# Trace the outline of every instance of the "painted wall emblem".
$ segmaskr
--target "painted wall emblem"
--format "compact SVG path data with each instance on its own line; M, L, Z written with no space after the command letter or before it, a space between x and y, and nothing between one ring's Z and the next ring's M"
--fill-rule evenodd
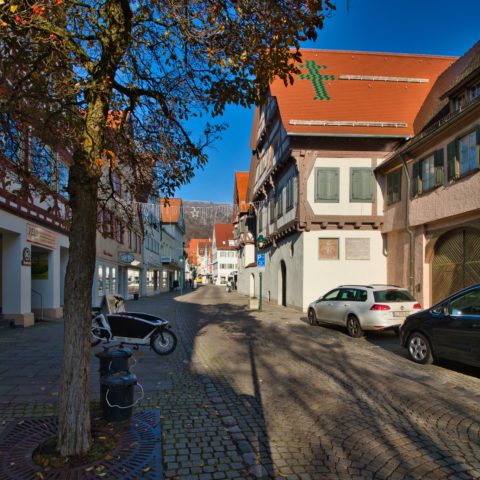
M326 87L324 83L325 80L334 80L336 76L332 75L322 75L319 70L329 68L325 65L318 65L315 61L311 60L307 60L304 64L298 66L301 68L304 68L309 72L304 74L300 74L299 78L303 80L311 80L313 86L316 94L313 100L330 100Z

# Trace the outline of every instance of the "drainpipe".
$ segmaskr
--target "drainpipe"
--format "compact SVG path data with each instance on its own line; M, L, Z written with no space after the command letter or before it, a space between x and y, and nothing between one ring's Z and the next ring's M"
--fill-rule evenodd
M405 174L406 181L407 191L405 202L405 210L404 227L409 237L408 264L408 288L411 294L414 295L415 265L414 236L414 233L411 229L409 223L409 197L411 190L411 179L408 170L406 160L404 155L400 155L402 162L403 170Z

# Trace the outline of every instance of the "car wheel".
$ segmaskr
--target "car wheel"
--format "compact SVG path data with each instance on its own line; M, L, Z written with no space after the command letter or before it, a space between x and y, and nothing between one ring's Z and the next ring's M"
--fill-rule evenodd
M350 336L354 338L359 338L363 336L364 334L359 321L357 317L353 315L349 315L347 319L347 330Z
M311 326L318 325L318 323L315 312L313 309L309 309L308 312L308 319L309 323Z
M408 350L410 358L415 362L421 364L431 364L433 361L433 355L430 343L426 337L422 334L418 332L414 332L409 338L408 343Z

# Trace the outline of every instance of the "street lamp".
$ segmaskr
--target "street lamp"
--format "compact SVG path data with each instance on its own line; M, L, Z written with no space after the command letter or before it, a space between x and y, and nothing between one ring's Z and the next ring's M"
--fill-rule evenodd
M263 302L262 297L262 268L265 268L265 254L258 254L257 257L257 265L259 268L259 306L258 311L262 311ZM265 238L261 233L256 240L257 248L262 249L266 243Z

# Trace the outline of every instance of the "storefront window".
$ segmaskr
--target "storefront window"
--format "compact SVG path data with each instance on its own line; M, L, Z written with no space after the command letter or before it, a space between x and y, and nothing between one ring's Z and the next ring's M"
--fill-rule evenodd
M111 269L111 291L113 294L117 293L116 276L116 269L117 268L113 267Z
M132 269L128 269L128 292L129 294L138 293L139 291L139 274L140 274L139 270Z
M104 295L103 280L103 267L104 266L100 265L98 267L97 279L98 287L98 296L100 296L100 297Z
M147 293L153 293L155 289L154 280L154 275L155 277L154 270L149 270L147 271L146 280L146 287Z
M109 294L110 292L110 268L111 267L107 266L105 268L105 294Z

